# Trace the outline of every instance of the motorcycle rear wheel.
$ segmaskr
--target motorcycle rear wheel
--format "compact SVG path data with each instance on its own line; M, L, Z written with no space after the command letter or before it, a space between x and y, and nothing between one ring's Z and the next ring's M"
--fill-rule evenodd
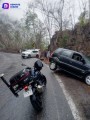
M31 97L30 95L30 100L32 105L34 109L38 112L42 111L43 107L42 106L42 101L40 97L41 96L32 95Z

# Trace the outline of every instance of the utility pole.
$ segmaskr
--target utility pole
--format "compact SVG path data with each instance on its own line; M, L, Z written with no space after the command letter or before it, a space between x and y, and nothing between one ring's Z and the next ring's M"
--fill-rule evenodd
M90 0L89 1L89 23L90 21Z

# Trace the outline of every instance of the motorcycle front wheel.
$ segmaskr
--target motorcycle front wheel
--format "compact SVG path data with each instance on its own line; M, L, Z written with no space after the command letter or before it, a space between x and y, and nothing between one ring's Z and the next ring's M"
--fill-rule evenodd
M42 101L40 96L32 95L31 94L30 99L31 103L34 109L38 112L42 111L43 107L42 106Z
M46 78L43 74L42 76L41 82L46 88L47 80Z

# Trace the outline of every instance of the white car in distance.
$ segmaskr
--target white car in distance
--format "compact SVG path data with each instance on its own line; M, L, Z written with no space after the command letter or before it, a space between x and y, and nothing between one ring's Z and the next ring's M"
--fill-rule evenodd
M33 57L40 58L40 49L28 49L30 50L23 51L21 54L22 58L29 58Z

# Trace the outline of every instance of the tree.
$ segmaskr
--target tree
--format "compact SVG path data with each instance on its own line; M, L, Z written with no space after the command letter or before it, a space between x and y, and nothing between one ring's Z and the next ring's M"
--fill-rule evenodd
M89 22L89 18L88 20L86 16L88 15L88 12L87 11L83 11L80 15L78 19L79 19L79 22L81 26L83 26L87 23Z
M35 45L33 46L36 48L40 48L38 49L42 48L42 43L45 38L46 33L46 29L45 29L44 25L38 17L36 13L35 12L28 9L27 14L26 12L25 25L26 29L29 36L28 37L29 43L30 41L32 45L33 41Z

